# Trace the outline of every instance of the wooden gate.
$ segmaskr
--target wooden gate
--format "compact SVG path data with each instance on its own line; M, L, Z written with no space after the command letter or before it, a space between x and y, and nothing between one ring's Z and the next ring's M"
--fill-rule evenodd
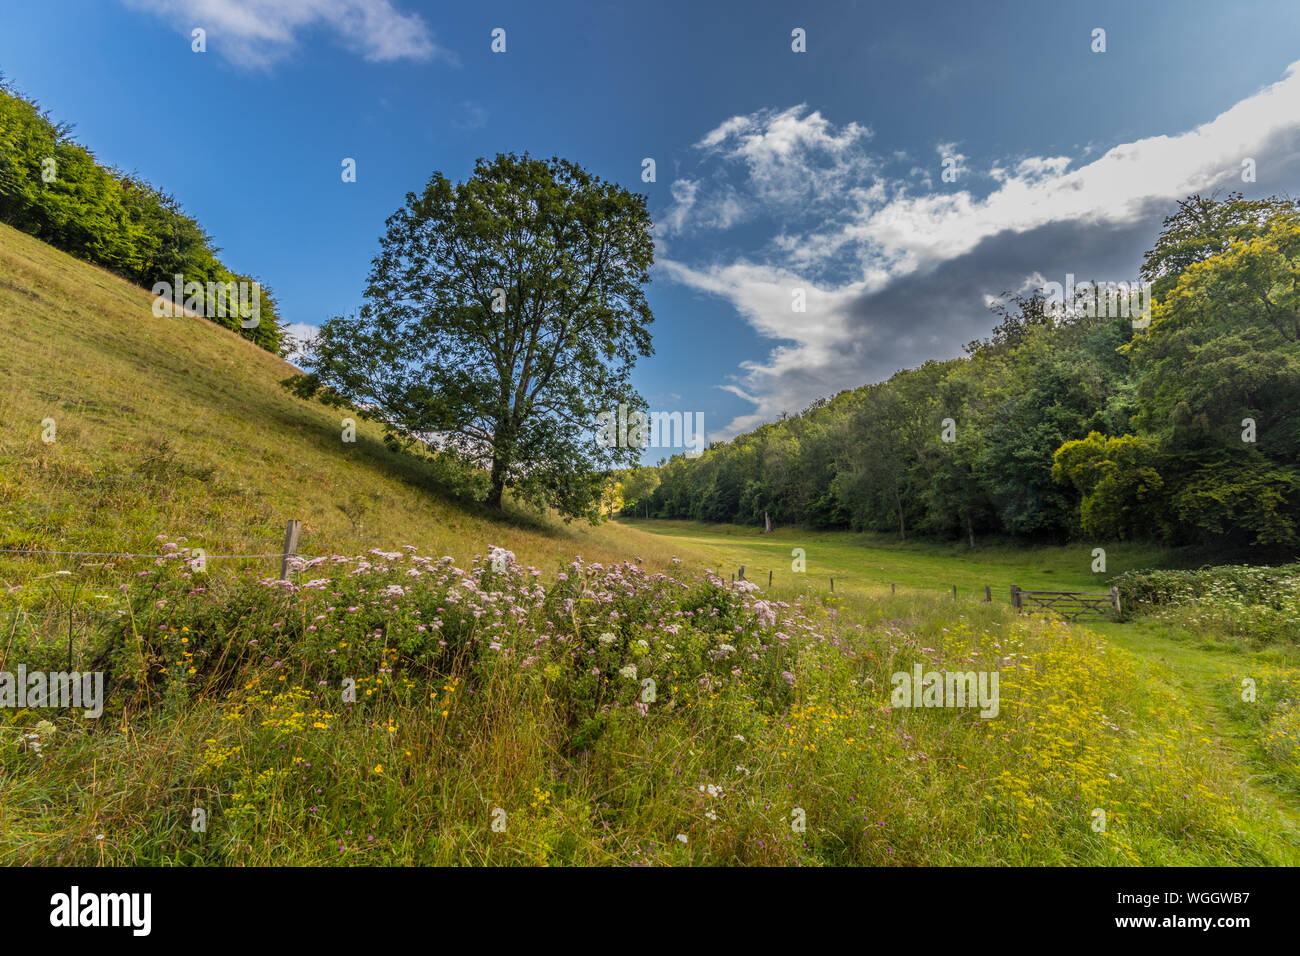
M1103 618L1113 613L1115 619L1120 618L1121 608L1118 588L1113 586L1108 593L1026 590L1012 584L1011 591L1011 603L1018 610L1046 610L1054 612L1069 620L1074 620L1084 615L1094 614Z

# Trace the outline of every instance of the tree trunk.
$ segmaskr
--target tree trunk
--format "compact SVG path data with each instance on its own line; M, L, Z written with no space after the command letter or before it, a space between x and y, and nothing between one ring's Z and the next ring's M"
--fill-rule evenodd
M903 506L901 499L901 495L896 485L895 490L896 507L900 526L900 538L906 540L906 533Z
M487 499L487 503L490 508L499 511L503 510L502 502L505 483L505 469L499 459L494 458L491 471L490 490Z
M517 433L517 425L512 413L505 412L498 416L493 429L492 440L492 462L490 476L490 489L486 504L498 511L503 510L503 494L511 464L515 457L515 441Z
M973 524L970 511L968 509L965 516L969 539L969 546L972 551L975 547L975 538L973 528Z

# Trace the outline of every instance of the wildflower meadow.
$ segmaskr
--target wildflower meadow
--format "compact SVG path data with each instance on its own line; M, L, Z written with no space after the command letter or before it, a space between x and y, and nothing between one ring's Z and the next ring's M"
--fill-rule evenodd
M201 571L187 546L163 541L160 558L119 586L121 606L95 635L83 666L103 669L111 689L102 721L5 710L5 729L41 745L0 750L8 788L4 861L115 864L767 864L798 865L1287 863L1293 859L1250 796L1234 786L1197 715L1119 650L1085 628L972 603L956 613L925 599L855 601L808 593L780 600L715 575L574 560L548 576L497 548L467 568L409 547L299 560L289 582L250 573L225 579ZM1001 679L997 717L962 708L914 709L892 705L890 676L919 666L928 671L997 671ZM8 652L55 668L66 649L13 634ZM93 772L95 786L70 786Z

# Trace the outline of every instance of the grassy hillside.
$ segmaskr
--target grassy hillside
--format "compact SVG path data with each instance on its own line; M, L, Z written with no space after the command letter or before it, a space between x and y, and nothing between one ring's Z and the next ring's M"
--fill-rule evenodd
M516 517L509 522L439 495L436 472L425 463L385 448L378 428L359 421L355 444L342 442L341 414L291 396L278 383L296 370L235 334L201 318L154 318L150 294L98 269L0 224L0 389L4 424L0 434L0 551L25 550L155 553L159 534L216 555L273 554L281 548L286 519L303 520L301 553L315 555L408 544L463 560L505 540L521 559L551 569L577 553L596 561L634 551L654 565L671 556L656 538L623 531ZM55 570L61 587L116 584L126 559L66 556L46 558L0 553L0 585L48 586ZM42 420L55 420L55 442L42 442ZM255 565L269 570L278 566L269 559Z

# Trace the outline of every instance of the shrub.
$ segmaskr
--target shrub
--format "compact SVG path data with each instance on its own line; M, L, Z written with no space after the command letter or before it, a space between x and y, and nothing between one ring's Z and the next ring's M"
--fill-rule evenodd
M1224 636L1257 644L1278 641L1300 641L1300 563L1276 567L1248 566L1221 566L1189 571L1156 570L1127 572L1116 579L1126 615L1145 614L1209 637Z

